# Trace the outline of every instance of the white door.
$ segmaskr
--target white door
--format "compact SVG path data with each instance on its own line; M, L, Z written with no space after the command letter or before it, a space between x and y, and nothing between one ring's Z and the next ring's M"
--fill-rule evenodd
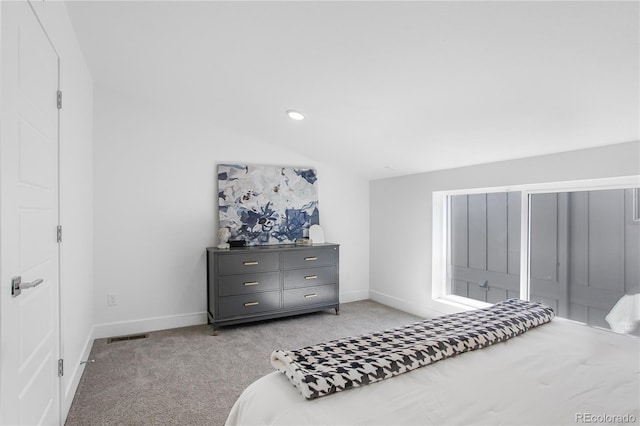
M60 322L59 318L58 245L56 235L58 220L58 114L56 99L58 84L59 59L29 3L25 1L2 1L1 67L0 174L0 309L0 422L4 424L60 424L60 382L58 370ZM23 284L43 280L39 286L23 290L19 296L12 296L12 277L21 276Z

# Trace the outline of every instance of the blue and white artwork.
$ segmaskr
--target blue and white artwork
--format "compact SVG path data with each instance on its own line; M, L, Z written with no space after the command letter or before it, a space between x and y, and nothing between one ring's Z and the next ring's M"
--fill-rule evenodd
M219 227L228 227L231 232L231 240L245 240L247 245L261 245L294 243L296 239L304 237L312 224L319 224L317 177L315 169L268 166L238 165L225 165L218 165L218 187Z

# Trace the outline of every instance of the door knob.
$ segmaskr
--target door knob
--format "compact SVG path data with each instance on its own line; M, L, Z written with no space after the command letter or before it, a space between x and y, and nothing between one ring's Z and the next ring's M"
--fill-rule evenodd
M35 287L41 284L45 280L41 279L37 279L31 282L26 283L22 283L20 275L16 277L12 278L12 296L15 297L21 294L21 290Z

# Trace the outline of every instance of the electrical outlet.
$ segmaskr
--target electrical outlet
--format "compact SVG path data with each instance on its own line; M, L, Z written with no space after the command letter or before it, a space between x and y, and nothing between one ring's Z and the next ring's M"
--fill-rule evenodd
M107 297L107 305L110 306L116 306L117 304L117 299L115 294L108 294Z

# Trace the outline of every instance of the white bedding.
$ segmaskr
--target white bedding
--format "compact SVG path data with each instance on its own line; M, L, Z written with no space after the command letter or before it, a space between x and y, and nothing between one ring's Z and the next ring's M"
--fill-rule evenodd
M594 423L595 416L622 416L605 418L603 423L640 423L640 339L596 329L557 318L549 324L535 328L520 336L484 349L462 354L377 383L312 400L306 400L282 373L274 372L252 383L236 401L227 419L226 425L376 425L515 424L526 425L577 424Z

